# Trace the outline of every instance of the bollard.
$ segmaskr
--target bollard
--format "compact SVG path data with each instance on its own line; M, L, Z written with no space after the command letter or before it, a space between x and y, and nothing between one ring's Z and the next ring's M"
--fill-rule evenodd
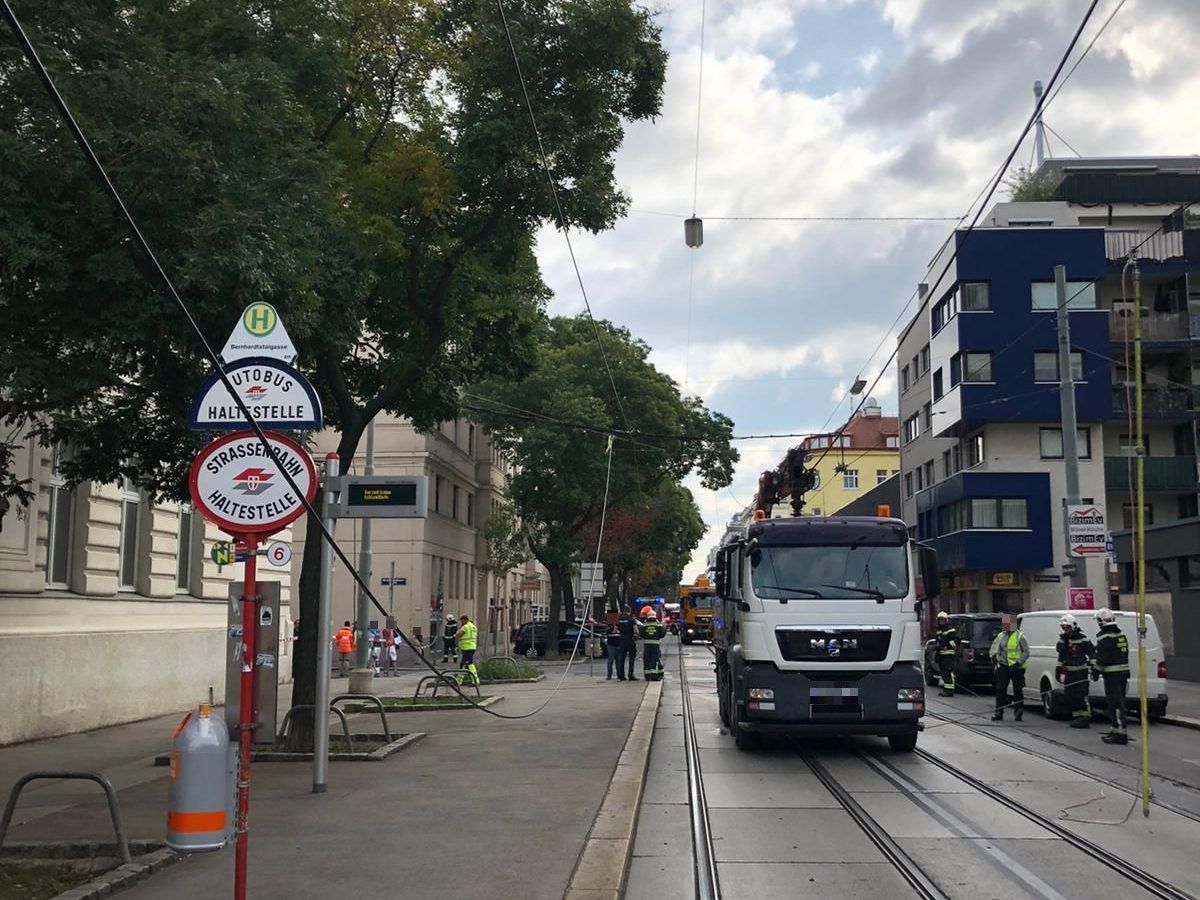
M195 713L189 712L175 731L170 758L170 776L168 806L167 845L176 852L191 853L219 850L226 845L228 838L229 800L231 789L229 782L230 773L229 734L223 719L212 716L209 704L201 704Z

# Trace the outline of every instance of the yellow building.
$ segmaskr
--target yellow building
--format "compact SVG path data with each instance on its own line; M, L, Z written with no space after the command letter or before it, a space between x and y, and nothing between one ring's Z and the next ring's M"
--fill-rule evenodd
M839 436L837 432L807 437L801 445L809 457L808 466L814 468L818 478L815 487L805 494L804 514L829 516L900 471L898 417L884 417L875 399L869 399L847 424ZM775 515L791 515L790 509L786 503L775 506Z

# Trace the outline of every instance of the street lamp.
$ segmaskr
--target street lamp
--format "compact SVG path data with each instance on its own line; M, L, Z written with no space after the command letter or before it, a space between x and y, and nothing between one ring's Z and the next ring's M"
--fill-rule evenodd
M685 242L688 247L694 249L701 247L703 244L703 220L694 216L685 220L684 224L685 228Z

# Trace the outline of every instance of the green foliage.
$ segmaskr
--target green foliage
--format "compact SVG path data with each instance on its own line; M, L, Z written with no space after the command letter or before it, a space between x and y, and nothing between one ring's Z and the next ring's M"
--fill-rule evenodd
M482 569L489 574L496 576L503 576L512 569L524 563L529 557L529 548L520 518L512 504L506 501L499 501L494 509L489 512L487 520L482 530L487 549L487 560Z
M540 669L528 660L517 657L515 673L511 662L500 658L486 658L481 660L477 667L481 683L518 679L532 679L542 674Z
M1022 166L1017 168L1003 183L1009 188L1011 202L1028 202L1049 201L1054 199L1058 183L1049 173L1032 171Z

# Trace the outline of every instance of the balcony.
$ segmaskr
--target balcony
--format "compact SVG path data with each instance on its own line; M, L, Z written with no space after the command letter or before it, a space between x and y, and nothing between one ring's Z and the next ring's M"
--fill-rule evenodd
M1180 493L1197 491L1198 485L1195 456L1150 457L1144 459L1144 483L1146 492L1175 492ZM1109 493L1130 491L1130 474L1136 479L1134 458L1125 456L1115 456L1104 459L1106 488Z
M1192 391L1186 388L1143 387L1143 411L1146 416L1162 418L1185 417L1193 410ZM1134 402L1133 391L1131 386L1128 399L1124 384L1114 384L1112 392L1112 407L1114 415L1125 415L1132 411Z
M1139 260L1164 261L1176 259L1184 256L1183 232L1161 233L1120 230L1110 230L1105 232L1105 255L1108 260L1116 262L1125 261L1132 249Z
M1144 312L1141 321L1141 337L1144 342L1188 341L1193 333L1192 324L1200 325L1200 316L1190 318L1187 312L1165 313ZM1131 315L1114 309L1109 319L1109 335L1111 341L1123 341L1127 338L1132 342L1133 336L1133 323ZM1198 319L1194 324L1190 319Z

